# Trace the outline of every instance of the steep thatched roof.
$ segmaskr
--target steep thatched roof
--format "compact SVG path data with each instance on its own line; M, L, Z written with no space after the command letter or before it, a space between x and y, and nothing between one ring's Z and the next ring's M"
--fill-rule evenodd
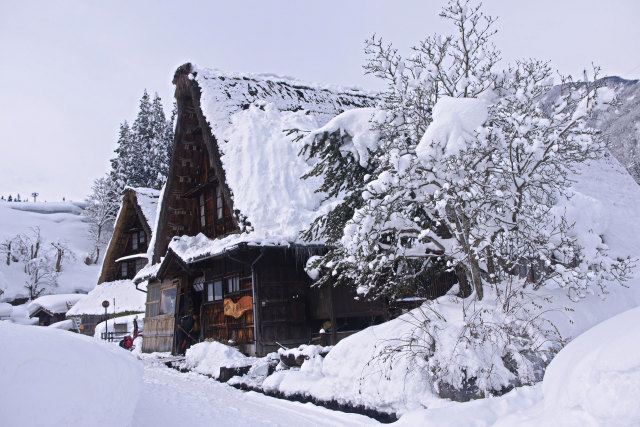
M186 129L180 129L185 118L189 120L193 129L188 132L201 132L209 159L209 164L221 186L226 205L232 210L237 209L232 196L243 192L243 188L231 188L227 176L227 171L221 159L221 146L225 141L225 133L232 125L233 118L253 105L267 105L280 111L302 111L314 118L317 125L321 126L338 114L348 109L373 105L378 100L372 95L358 90L304 83L290 78L271 75L226 73L213 69L199 68L186 64L176 70L173 82L176 87L175 95L178 105L178 117L176 131L175 147L179 146ZM174 199L180 192L176 174L178 160L174 150L165 194L172 197L163 197L163 205L160 212L157 235L159 239L154 250L153 261L157 263L166 252L171 238L174 234L168 229L169 209ZM275 168L287 168L286 159L282 159L283 163L269 165ZM278 157L273 157L274 162L278 162ZM247 152L247 156L256 155Z
M123 256L123 251L126 246L128 236L127 232L134 224L139 223L144 230L149 240L150 240L155 229L156 212L159 195L159 191L154 189L127 187L123 193L123 197L122 204L115 222L114 232L108 246L102 266L100 277L98 283L104 283L109 277L114 275L117 268L116 261Z

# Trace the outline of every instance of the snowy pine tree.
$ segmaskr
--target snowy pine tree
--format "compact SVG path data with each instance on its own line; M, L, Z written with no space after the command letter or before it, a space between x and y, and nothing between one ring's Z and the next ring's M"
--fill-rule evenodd
M115 151L117 155L112 161L112 169L110 176L116 186L122 190L125 186L147 187L159 189L166 180L171 150L173 143L173 122L166 119L160 97L156 94L152 102L146 90L140 101L139 110L136 118L130 128L126 121L121 125L118 142L118 146Z

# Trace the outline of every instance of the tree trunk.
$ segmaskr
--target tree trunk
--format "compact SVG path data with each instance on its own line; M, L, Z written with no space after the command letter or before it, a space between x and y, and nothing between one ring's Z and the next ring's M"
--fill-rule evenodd
M7 252L6 265L9 266L11 261L11 246L12 242L10 240L7 245Z
M470 261L471 270L472 276L472 280L476 293L478 296L478 300L483 300L483 292L482 281L480 272L480 268L477 261L474 257L471 257L469 261Z
M57 249L57 254L55 270L56 272L60 272L61 270L61 261L63 254L63 253L62 249L58 248Z
M457 277L459 285L459 291L458 296L461 298L465 298L469 297L472 293L473 289L471 287L467 278L467 274L466 270L462 267L458 265L455 269L455 273Z

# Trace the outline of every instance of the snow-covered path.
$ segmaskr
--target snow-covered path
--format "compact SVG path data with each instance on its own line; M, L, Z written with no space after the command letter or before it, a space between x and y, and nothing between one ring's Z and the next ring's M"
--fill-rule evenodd
M204 426L259 426L266 425L273 426L288 425L357 426L379 424L374 420L364 416L333 411L310 404L304 404L272 398L253 392L244 392L201 375L193 373L181 373L166 367L158 361L146 360L145 365L143 390L131 425L138 427L185 426L193 427Z

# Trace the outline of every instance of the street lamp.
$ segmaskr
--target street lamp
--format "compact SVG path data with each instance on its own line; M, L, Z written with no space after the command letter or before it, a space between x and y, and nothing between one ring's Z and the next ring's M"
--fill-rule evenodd
M104 306L105 312L105 340L107 340L108 334L108 316L107 309L109 306L110 305L108 300L104 300L102 303L103 308Z

